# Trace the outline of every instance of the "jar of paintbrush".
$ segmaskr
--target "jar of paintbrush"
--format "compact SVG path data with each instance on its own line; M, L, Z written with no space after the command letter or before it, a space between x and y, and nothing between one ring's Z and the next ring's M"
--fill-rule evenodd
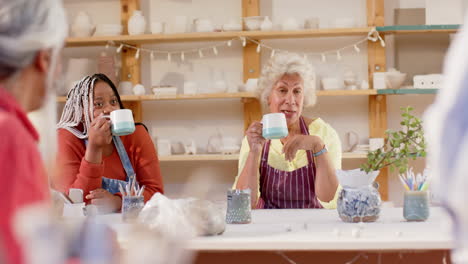
M144 206L144 199L143 192L146 186L139 187L134 177L127 183L126 187L120 186L120 191L122 195L122 218L124 222L129 222L135 220Z
M404 218L408 221L423 221L427 220L430 214L429 196L427 190L428 186L427 177L427 173L424 173L424 175L419 174L415 175L411 169L407 171L406 175L400 175L400 178L405 188L403 210L403 214Z

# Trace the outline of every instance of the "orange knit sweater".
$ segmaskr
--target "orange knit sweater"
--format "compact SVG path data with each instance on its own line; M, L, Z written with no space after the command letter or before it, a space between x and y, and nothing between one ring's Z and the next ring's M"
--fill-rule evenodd
M90 163L84 159L86 149L84 141L78 138L66 129L58 129L58 136L59 143L58 152L58 174L54 182L54 187L63 192L68 193L69 188L78 188L83 190L85 196L91 191L102 187L102 177L122 180L126 180L126 174L115 146L113 152L110 156L104 157L101 164ZM130 135L120 137L135 171L138 183L142 186L145 185L144 198L145 202L151 198L154 193L159 192L163 193L163 186L158 157L152 141L148 133L143 126L137 125L134 133Z

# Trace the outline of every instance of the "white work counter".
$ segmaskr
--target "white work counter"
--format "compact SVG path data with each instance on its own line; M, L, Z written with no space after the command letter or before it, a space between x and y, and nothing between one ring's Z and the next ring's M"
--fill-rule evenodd
M403 217L402 208L383 208L379 220L373 223L362 223L356 224L343 222L339 218L336 210L310 209L254 210L252 214L252 223L243 225L227 225L225 231L222 235L209 237L199 237L192 240L188 243L189 249L204 251L272 251L276 250L305 251L354 251L358 250L373 251L439 250L446 250L451 249L453 244L451 239L450 220L441 208L431 208L429 220L422 222L406 222ZM119 235L119 240L125 244L125 240L121 233L125 224L122 224L120 214L112 214L98 217L103 221L107 223L116 230Z

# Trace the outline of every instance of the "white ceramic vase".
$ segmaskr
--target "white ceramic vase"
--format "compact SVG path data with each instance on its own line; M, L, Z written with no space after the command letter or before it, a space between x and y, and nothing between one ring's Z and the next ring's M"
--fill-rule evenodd
M261 30L264 31L271 31L273 27L273 23L272 22L269 18L270 17L266 16L260 27Z
M145 19L141 11L137 10L135 10L131 18L129 19L128 24L128 31L129 35L138 35L143 34L145 33L146 23Z
M75 18L71 27L71 35L74 37L87 37L91 36L94 26L90 17L86 12L80 11Z

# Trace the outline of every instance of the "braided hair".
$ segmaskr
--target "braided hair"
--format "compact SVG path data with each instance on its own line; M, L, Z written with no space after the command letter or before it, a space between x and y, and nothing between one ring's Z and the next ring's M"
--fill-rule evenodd
M68 93L66 102L59 122L57 125L57 129L62 128L67 130L74 134L77 138L83 139L88 138L88 130L92 121L92 114L94 110L93 98L94 94L94 86L97 81L102 81L108 84L112 89L118 101L120 108L124 110L124 107L117 89L111 80L104 74L99 73L91 76L87 76L81 79ZM83 124L83 129L82 131L77 128L81 124Z

